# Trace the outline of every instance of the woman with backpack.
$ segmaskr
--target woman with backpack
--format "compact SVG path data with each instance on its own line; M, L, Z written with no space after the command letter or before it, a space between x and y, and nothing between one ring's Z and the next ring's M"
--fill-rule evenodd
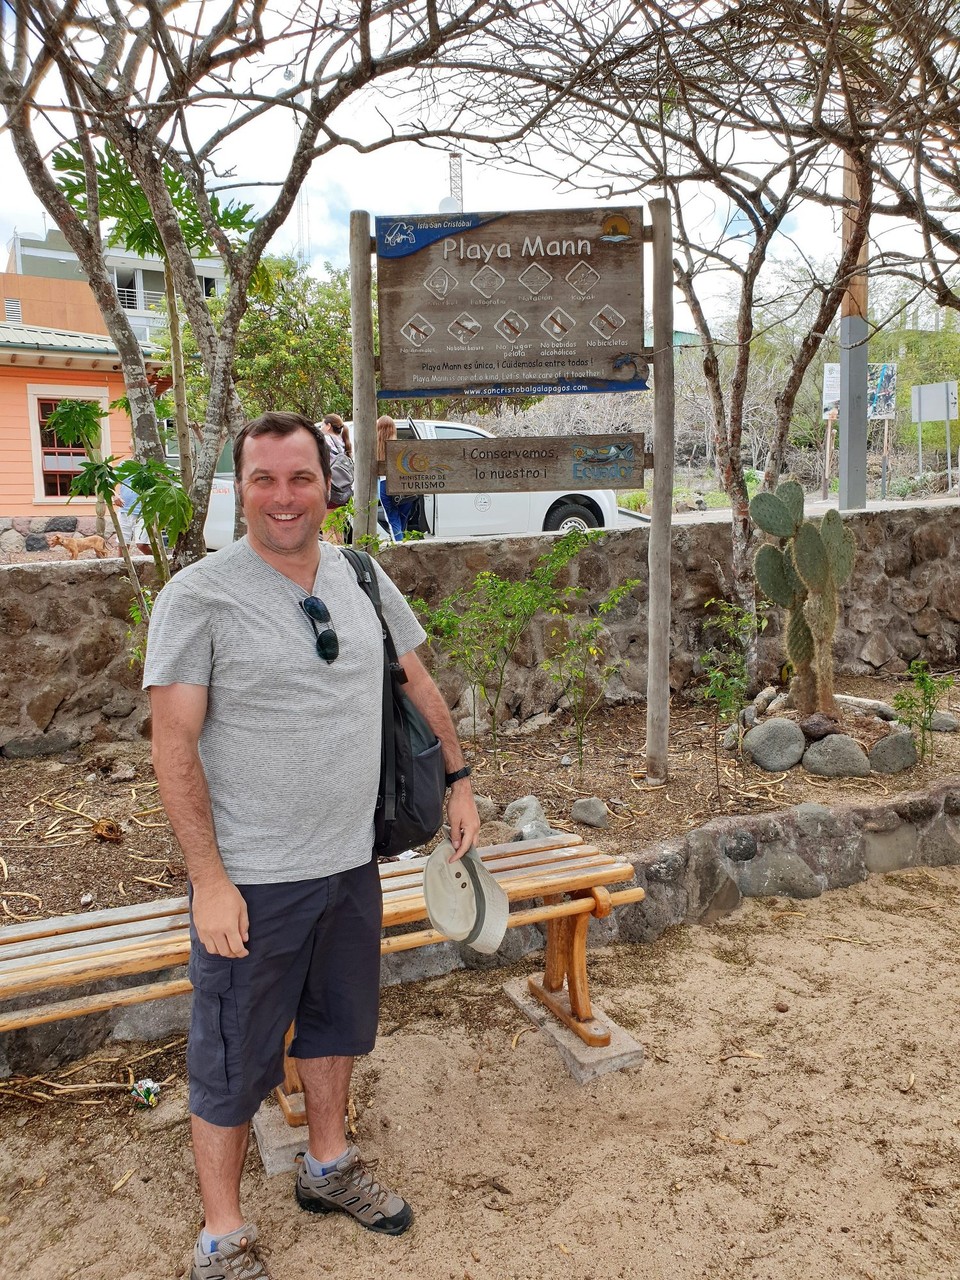
M320 425L325 437L331 462L331 486L329 508L333 509L343 506L352 498L354 490L354 474L353 451L348 429L340 416L334 413L328 413L323 419Z
M348 457L352 458L353 450L350 438L349 429L337 413L328 413L323 419L321 425L322 430L330 437L327 442L332 457L334 453L344 452Z

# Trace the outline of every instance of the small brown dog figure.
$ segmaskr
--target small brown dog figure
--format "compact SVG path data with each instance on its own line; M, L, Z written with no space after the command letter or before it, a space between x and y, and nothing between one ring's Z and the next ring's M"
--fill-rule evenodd
M81 536L76 536L54 533L49 536L49 544L51 548L59 545L65 548L72 560L76 560L83 551L92 550L98 559L108 557L110 553L103 538L99 535Z

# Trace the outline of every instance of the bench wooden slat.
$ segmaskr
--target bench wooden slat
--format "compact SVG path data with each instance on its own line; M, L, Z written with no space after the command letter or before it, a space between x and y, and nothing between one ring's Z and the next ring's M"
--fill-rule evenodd
M579 867L557 867L546 873L540 868L535 875L522 868L498 874L496 878L505 890L510 901L541 896L545 893L554 894L580 891L593 887L633 880L634 872L633 865L599 857ZM384 903L384 928L407 923L424 918L425 909L422 891Z
M590 860L595 865L598 857L606 861L610 861L610 855L604 854L593 845L582 845L566 850L532 850L510 854L504 853L495 858L489 858L484 851L482 858L483 865L493 874L499 876L502 872L523 868L531 869L573 865ZM389 901L399 893L408 893L422 883L423 865L410 869L406 875L393 877L383 888L384 900Z
M84 956L81 949L72 953L69 960L14 970L3 975L0 995L5 998L30 994L67 985L77 986L111 977L154 971L186 963L189 957L189 932L164 934L162 943L153 940L118 951L107 951Z
M84 912L0 927L0 948L9 943L36 938L56 936L63 933L95 928L105 924L118 923L187 912L188 902L186 896L166 899L155 899L144 903L132 904L117 908L108 908L93 912Z
M0 1000L131 975L144 974L185 964L189 958L188 899L181 897L64 916L0 928ZM585 944L588 913L603 916L617 903L642 900L644 890L635 886L610 893L604 886L634 881L633 865L603 852L575 835L563 833L544 839L499 844L480 850L484 862L512 901L550 897L556 900L510 913L509 927L545 921L548 934L543 999L553 1007L556 975L576 975L574 1003L581 1013L558 1015L591 1044L604 1029L584 1021L583 1007L590 1011L586 990ZM132 986L0 1014L0 1033L186 992L191 986L186 977ZM425 856L379 866L386 928L427 920L422 885ZM444 936L429 928L381 938L381 953L386 955L443 940Z
M582 837L573 833L557 833L549 837L536 838L531 840L508 842L483 847L479 851L484 861L508 853L548 851L584 844ZM424 855L411 859L404 859L394 862L381 864L380 871L381 881L386 891L393 877L403 875L409 870L422 870L430 855Z
M49 1003L19 1010L13 1013L0 1014L0 1034L12 1030L49 1023L84 1015L189 993L192 989L189 979L183 978L126 988L53 1003Z
M34 955L40 955L52 958L85 946L98 946L129 939L152 938L169 931L188 927L188 917L186 912L172 916L159 916L109 927L102 925L98 928L77 933L63 933L51 938L40 938L0 947L0 976L22 959Z

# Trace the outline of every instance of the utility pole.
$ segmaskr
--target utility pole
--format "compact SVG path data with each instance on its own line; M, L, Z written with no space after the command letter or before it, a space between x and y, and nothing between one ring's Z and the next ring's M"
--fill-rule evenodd
M866 477L868 385L867 313L868 289L866 270L869 243L865 236L856 269L849 282L841 306L840 339L840 391L838 460L839 478L839 506L841 510L862 509L866 507ZM842 246L845 250L853 235L858 213L860 193L852 158L844 154L843 193L845 200L842 223Z

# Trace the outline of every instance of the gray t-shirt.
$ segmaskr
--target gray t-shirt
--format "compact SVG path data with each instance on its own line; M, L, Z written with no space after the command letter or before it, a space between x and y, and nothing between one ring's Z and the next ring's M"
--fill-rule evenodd
M143 685L195 684L208 687L208 710L198 746L210 792L217 840L227 873L235 884L287 882L330 875L361 865L371 858L381 743L383 644L377 617L345 556L333 544L323 543L313 593L326 603L341 646L338 658L329 665L317 654L314 632L298 602L308 594L266 562L243 539L181 571L157 596L150 623ZM426 636L400 592L377 565L383 612L400 657L417 646Z

